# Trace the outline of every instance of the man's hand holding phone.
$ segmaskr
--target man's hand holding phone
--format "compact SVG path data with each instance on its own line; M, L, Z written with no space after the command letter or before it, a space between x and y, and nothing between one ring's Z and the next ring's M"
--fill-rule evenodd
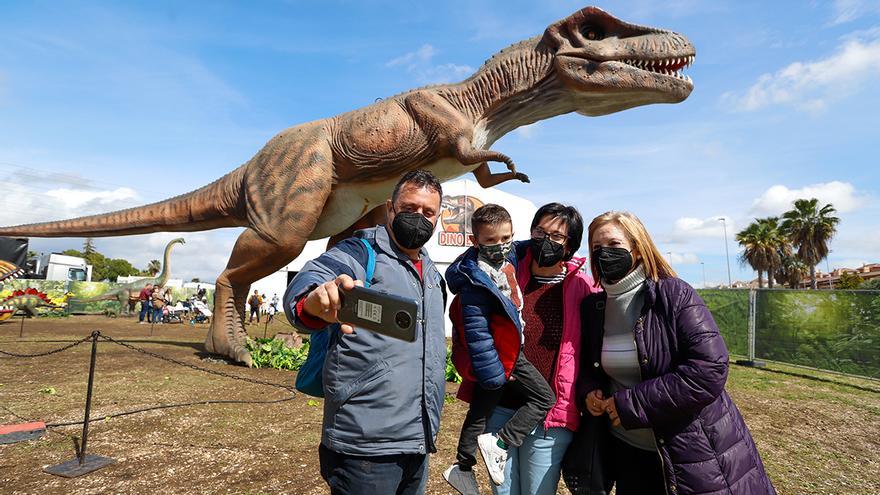
M343 274L332 280L318 286L308 294L302 308L310 315L321 319L329 323L335 323L339 322L337 314L342 305L342 298L340 295L340 290L350 290L357 286L363 287L363 281L359 280L354 280L349 276ZM350 334L354 333L354 326L342 322L341 327L341 331L346 334Z

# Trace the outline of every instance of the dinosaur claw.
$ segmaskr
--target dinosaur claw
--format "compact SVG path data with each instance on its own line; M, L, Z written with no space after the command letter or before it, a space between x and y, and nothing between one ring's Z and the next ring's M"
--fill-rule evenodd
M529 179L528 175L527 175L523 173L517 173L514 177L524 183L530 183L530 179Z

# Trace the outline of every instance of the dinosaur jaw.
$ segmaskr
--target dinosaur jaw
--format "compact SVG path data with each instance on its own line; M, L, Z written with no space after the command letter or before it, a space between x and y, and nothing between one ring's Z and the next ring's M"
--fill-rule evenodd
M678 103L686 99L695 87L691 78L681 72L694 61L694 54L685 53L679 56L657 59L630 59L598 61L571 55L557 55L557 70L563 83L572 94L576 107L575 111L583 115L594 116L604 115L643 105L659 103Z

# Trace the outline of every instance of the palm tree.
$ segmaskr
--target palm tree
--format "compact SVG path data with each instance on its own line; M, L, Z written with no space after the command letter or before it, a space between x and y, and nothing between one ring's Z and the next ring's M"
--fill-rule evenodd
M806 264L798 258L796 254L791 251L790 244L787 244L788 248L788 253L780 252L781 263L775 274L776 278L780 283L787 284L792 289L797 289L801 281L807 274L809 270Z
M743 230L736 234L736 239L744 249L740 257L741 263L749 265L758 272L759 287L763 289L763 273L766 272L768 276L768 283L770 288L774 287L775 274L781 263L780 251L786 243L785 239L778 227L778 217L769 217L761 219L757 219Z
M154 276L161 271L161 262L155 259L150 261L146 270L150 275L150 276Z
M836 231L836 227L840 219L831 215L836 211L832 204L827 204L820 209L818 205L818 198L799 199L794 202L794 208L783 214L783 221L781 227L796 249L798 258L808 266L812 290L817 288L815 267L823 258L827 257L829 250L829 243Z

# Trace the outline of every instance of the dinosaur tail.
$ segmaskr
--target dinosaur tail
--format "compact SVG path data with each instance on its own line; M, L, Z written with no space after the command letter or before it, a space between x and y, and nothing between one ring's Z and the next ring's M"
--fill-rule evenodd
M246 225L243 190L244 165L214 182L194 191L159 202L118 211L52 222L29 224L0 228L0 236L25 237L103 237L174 231L199 231L232 226Z

